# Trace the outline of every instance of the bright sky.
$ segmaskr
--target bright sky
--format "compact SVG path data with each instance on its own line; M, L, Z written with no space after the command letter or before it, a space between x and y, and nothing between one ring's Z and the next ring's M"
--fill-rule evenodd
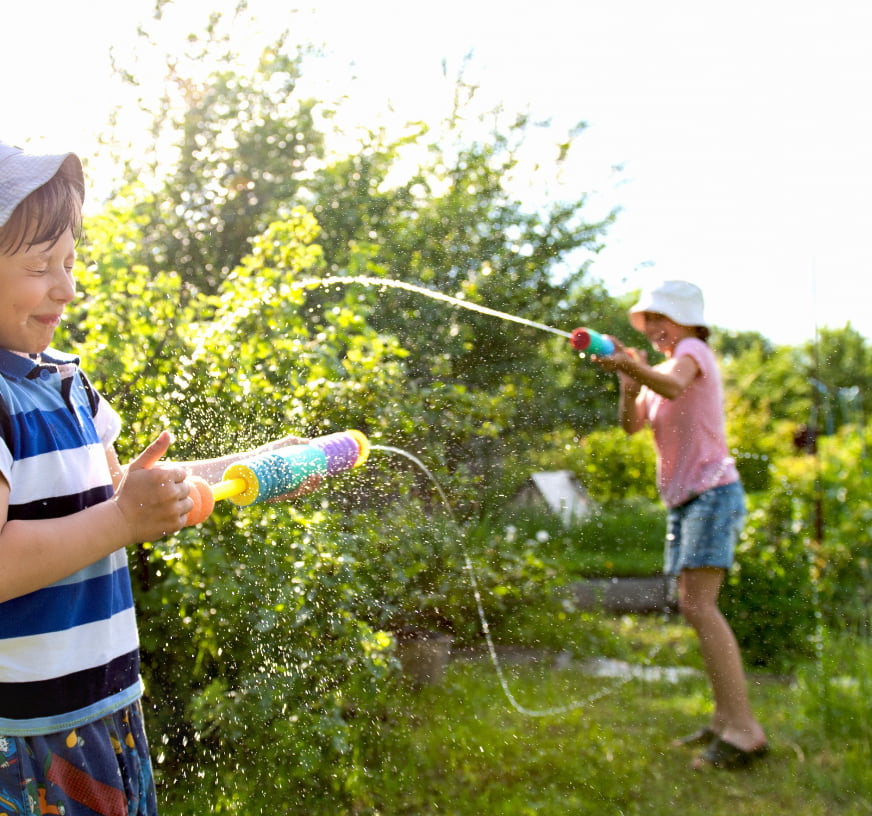
M479 85L482 108L502 102L508 110L524 110L554 123L544 151L580 119L589 124L563 177L567 189L542 188L531 174L530 199L591 191L592 214L618 205L623 209L591 271L616 295L662 277L692 279L705 290L708 320L722 327L759 331L779 343L797 343L813 338L816 326L843 327L847 322L872 338L872 26L872 4L855 0L739 0L718 4L687 0L575 0L443 0L439 4L400 0L323 0L295 11L271 0L254 0L268 30L289 26L301 42L324 43L327 54L310 78L330 93L351 95L345 115L369 126L391 106L397 119L431 119L469 52L466 78ZM135 101L120 96L109 70L109 46L124 60L133 46L137 24L149 20L151 0L94 0L85 7L62 0L34 0L17 6L0 30L0 66L4 80L0 140L93 154L112 105L132 110ZM204 24L208 9L233 8L234 0L180 0L185 17L172 28L179 37Z

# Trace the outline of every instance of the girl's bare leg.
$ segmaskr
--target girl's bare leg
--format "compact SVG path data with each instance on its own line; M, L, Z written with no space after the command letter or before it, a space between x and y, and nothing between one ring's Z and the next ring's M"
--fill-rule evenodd
M723 569L701 568L684 570L679 577L679 602L682 613L697 634L702 655L713 693L715 707L712 719L712 727L722 739L745 751L753 751L766 743L766 735L751 710L739 647L733 632L716 604L725 573Z

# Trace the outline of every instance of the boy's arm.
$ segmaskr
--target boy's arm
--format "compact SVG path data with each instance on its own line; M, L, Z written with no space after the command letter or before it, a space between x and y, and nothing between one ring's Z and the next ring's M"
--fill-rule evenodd
M262 445L255 449L211 459L179 462L178 465L185 468L189 474L202 478L211 485L220 482L226 469L234 463L255 457L261 454L287 447L291 445L305 444L307 440L294 436L287 436ZM318 474L314 474L301 483L295 490L268 500L271 503L277 503L302 497L318 489L323 478Z
M255 457L261 454L296 444L305 444L307 440L294 436L288 436L267 443L257 448L240 453L232 454L212 459L196 460L174 463L184 468L192 475L199 476L211 484L217 483L222 479L224 472L231 464Z
M31 520L8 520L10 489L7 480L0 475L0 602L40 589L66 577L119 549L134 543L156 540L181 528L194 503L187 497L189 489L185 483L186 471L178 466L164 466L157 464L171 443L169 433L163 433L126 468L122 469L113 450L106 451L116 491L112 499L65 517Z

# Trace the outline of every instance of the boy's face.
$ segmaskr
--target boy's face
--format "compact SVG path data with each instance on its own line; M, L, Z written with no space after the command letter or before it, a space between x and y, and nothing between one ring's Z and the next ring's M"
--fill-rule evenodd
M75 257L75 242L72 232L68 231L54 244L43 244L24 248L12 255L0 255L0 348L34 354L41 352L49 346L66 306L76 295L75 283L72 274L72 268Z

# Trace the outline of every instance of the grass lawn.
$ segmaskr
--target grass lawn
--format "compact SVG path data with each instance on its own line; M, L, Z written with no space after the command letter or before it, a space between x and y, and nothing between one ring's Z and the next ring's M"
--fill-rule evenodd
M671 748L670 738L690 732L706 721L710 707L708 685L700 672L671 683L661 679L612 679L591 676L582 669L582 660L556 661L547 655L502 662L508 688L522 708L540 710L597 697L571 712L541 717L518 713L508 702L494 667L486 654L452 660L441 683L405 692L396 709L397 724L408 739L386 758L392 778L384 780L376 809L360 811L395 816L437 814L474 815L579 814L705 814L728 816L819 816L872 814L872 791L852 789L842 768L842 746L823 744L814 734L802 733L797 688L788 678L754 675L751 679L752 703L770 735L771 755L747 771L690 771L691 750ZM658 618L620 619L611 621L645 663L660 630L669 629L668 646L657 650L656 663L665 667L680 652L684 666L698 664L692 633L684 627Z

